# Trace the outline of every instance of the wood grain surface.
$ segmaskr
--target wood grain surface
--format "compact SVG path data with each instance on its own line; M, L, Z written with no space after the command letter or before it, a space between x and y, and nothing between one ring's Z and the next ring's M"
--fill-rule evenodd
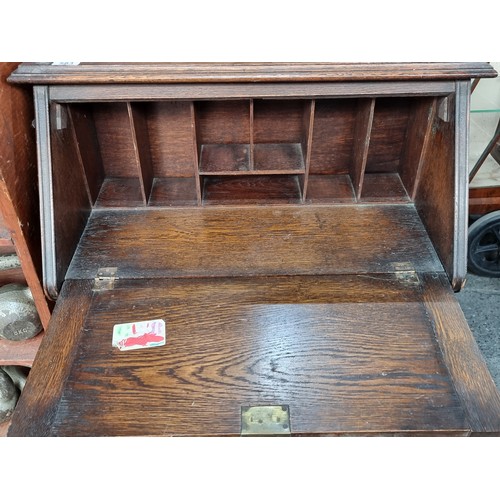
M91 282L65 282L60 295L61 300L57 302L49 327L41 344L29 375L27 383L17 404L9 431L9 435L44 435L50 427L56 415L58 403L68 374L74 354L73 350L80 340L84 318L88 311L91 297Z
M323 98L336 97L353 97L400 96L417 95L430 96L435 95L444 96L454 92L455 85L453 81L410 81L326 82L320 83L307 81L292 83L234 83L220 83L213 85L206 83L172 83L168 85L158 84L122 84L82 85L51 85L50 95L51 99L60 102L139 101L192 99L196 100L213 99L286 98L306 98L319 97Z
M421 173L421 177L415 193L415 205L441 260L449 276L453 275L455 217L454 195L455 187L455 125L456 121L454 113L451 114L449 121L443 121L436 112L433 118L430 141L426 150ZM450 106L454 109L454 98L450 98Z
M9 435L97 436L120 435L183 436L236 436L241 430L241 407L252 405L289 405L292 435L459 435L500 433L500 398L453 294L463 278L465 259L467 117L470 79L497 75L486 63L395 64L283 63L185 64L82 64L70 66L28 63L12 73L11 82L36 84L40 166L49 269L49 293L64 280L59 300L9 430ZM154 319L166 320L166 346L122 352L111 345L113 325ZM95 291L94 278L103 266L118 269L111 289Z
M434 271L442 269L432 246L414 208L406 205L366 205L307 206L209 207L203 210L194 208L152 209L121 211L94 211L76 252L67 279L95 278L98 267L118 267L118 275L122 277L165 277L297 274L314 274L380 272L392 272L395 264L406 263L418 271Z
M420 284L399 279L394 273L361 276L279 277L170 280L118 280L115 289L94 294L88 315L86 298L76 315L75 308L86 287L71 281L66 285L65 306L60 309L43 351L33 368L38 374L25 396L17 418L15 414L9 435L230 435L239 435L241 406L290 404L292 435L371 434L465 434L470 428L437 345L432 323L423 304ZM166 321L167 343L161 347L122 352L111 346L113 324L161 318ZM41 370L53 362L57 368L42 376Z
M53 65L49 63L26 63L21 65L9 79L14 82L33 83L102 83L170 83L178 81L187 82L244 82L323 81L430 80L483 78L496 76L495 70L487 63L342 63L236 63L204 63L151 63L147 64L99 63L83 63L76 65Z
M500 436L500 396L481 352L468 326L463 313L460 307L448 285L447 279L442 275L425 275L423 281L425 286L424 299L429 315L434 324L436 335L442 351L444 361L453 379L455 388L461 399L474 434L481 435Z
M8 240L8 244L13 244L20 261L24 277L32 293L42 324L46 327L50 319L51 304L46 299L42 284L42 264L40 236L40 214L38 194L35 132L32 126L34 117L33 96L29 89L19 88L6 82L8 75L17 67L18 63L0 63L0 211L2 215L2 237Z

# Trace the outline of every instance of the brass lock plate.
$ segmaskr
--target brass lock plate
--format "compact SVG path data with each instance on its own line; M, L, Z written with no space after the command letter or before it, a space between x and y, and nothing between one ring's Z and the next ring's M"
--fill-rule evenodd
M248 406L242 407L241 416L241 436L271 436L290 435L291 431L290 426L290 422L289 409L288 405L282 405L278 406Z

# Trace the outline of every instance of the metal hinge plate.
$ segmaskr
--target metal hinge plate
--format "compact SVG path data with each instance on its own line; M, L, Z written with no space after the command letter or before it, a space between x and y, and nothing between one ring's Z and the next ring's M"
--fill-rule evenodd
M288 405L282 405L278 406L246 406L241 408L241 436L271 436L290 435L291 431L290 426L290 422L289 409Z
M104 267L98 269L97 274L94 280L93 291L97 291L112 290L115 285L115 281L119 278L116 276L117 272L117 267Z
M395 263L393 264L396 276L398 280L407 284L412 285L419 285L419 280L418 275L413 266L409 263L405 262Z

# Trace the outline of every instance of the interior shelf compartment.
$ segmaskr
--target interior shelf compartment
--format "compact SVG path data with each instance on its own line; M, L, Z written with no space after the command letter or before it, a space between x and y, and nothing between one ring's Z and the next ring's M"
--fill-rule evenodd
M250 144L202 144L200 147L200 175L238 175L242 173L247 174L251 172L250 159Z
M413 201L420 176L420 169L430 141L432 121L436 110L436 101L434 97L400 98L316 99L309 171L306 181L305 197L307 202L376 202L407 203Z
M197 137L200 160L199 170L201 175L248 175L256 171L260 174L288 174L305 173L305 151L307 147L311 107L311 100L285 100L281 101L256 99L220 102L197 102L195 106L196 112Z
M138 178L120 177L113 178L107 178L104 180L97 199L95 202L95 208L118 208L124 206L124 201L126 200L127 207L136 207L143 206L144 202L142 197L140 183Z
M168 177L163 178L155 178L152 188L151 197L150 195L148 206L152 207L171 206L194 206L198 205L196 179L193 177Z
M274 203L413 203L426 153L433 148L432 125L437 106L435 97L414 97L380 97L301 99L246 99L224 100L52 104L51 112L56 126L52 137L53 162L72 160L76 164L75 175L81 175L80 192L66 195L70 197L88 198L88 206L103 209L109 208L166 207L214 204L233 204L238 198L243 204L270 201Z
M254 159L254 168L256 172L269 174L280 173L305 173L305 165L303 152L301 143L289 143L285 144L255 144L253 157Z
M309 175L308 182L306 203L355 203L356 199L352 183L349 175L345 174L338 174L336 175Z
M286 143L288 144L255 144L252 151L250 144L205 144L201 146L200 175L274 175L305 173L304 159L301 144Z
M54 116L65 112L70 115L73 132L64 130L54 132L68 136L61 146L74 149L73 157L79 165L90 206L98 208L124 208L163 204L167 206L197 202L199 198L199 183L195 169L197 158L195 143L193 102L128 102L75 104L67 105L67 111L58 110L63 105L55 104L51 111Z
M300 183L298 176L286 175L274 175L270 176L258 175L251 175L247 176L209 176L205 177L203 185L203 205L235 205L258 204L294 204L301 203L302 197Z

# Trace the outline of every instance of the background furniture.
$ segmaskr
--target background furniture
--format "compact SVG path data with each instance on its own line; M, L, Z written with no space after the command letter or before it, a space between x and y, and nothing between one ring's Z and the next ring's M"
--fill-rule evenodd
M29 89L10 85L5 81L19 63L0 63L0 253L4 264L0 270L0 286L9 283L27 284L30 288L43 326L47 328L50 317L50 308L42 287L42 274L40 226L35 131L32 125L34 114L32 94ZM29 340L16 342L0 339L0 365L19 365L31 367L44 333ZM7 424L0 426L0 435L6 432ZM16 256L7 259L6 256Z

